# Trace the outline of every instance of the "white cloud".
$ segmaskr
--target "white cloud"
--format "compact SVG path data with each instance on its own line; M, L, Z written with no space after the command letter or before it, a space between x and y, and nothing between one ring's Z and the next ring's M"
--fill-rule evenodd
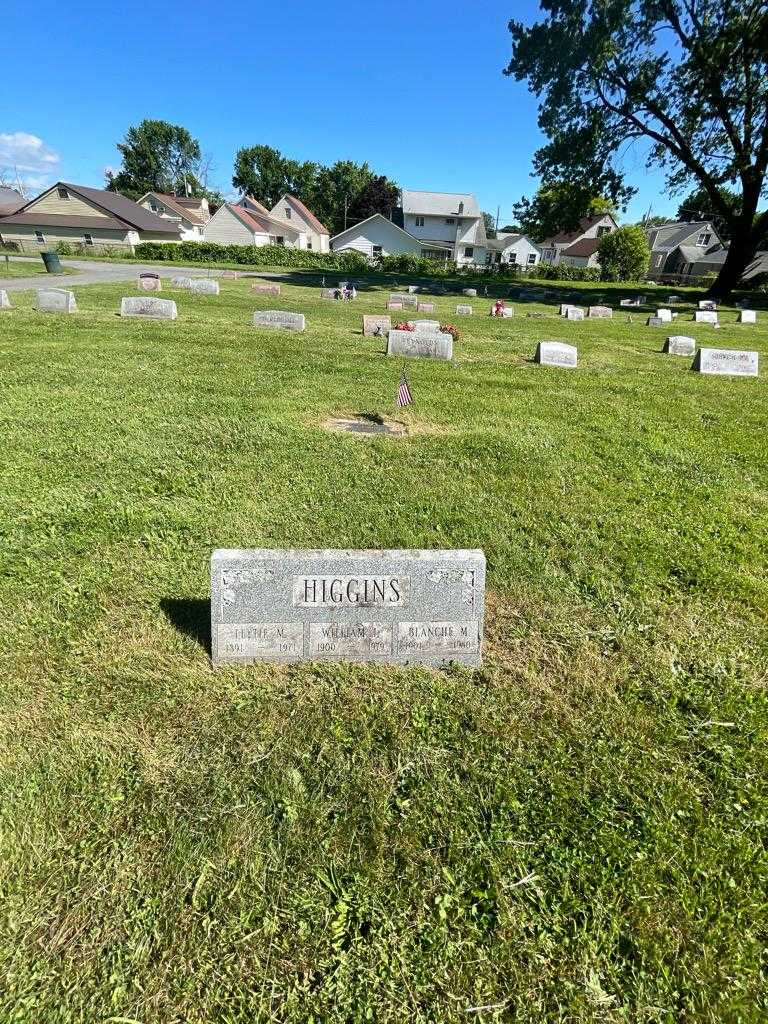
M14 185L18 178L26 191L41 191L49 185L59 163L59 156L54 152L37 136L24 132L0 133L0 176Z

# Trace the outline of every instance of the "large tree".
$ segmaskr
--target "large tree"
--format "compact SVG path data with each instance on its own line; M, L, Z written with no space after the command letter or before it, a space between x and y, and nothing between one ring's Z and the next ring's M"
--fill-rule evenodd
M712 222L722 240L727 241L731 237L728 223L723 218L721 213L712 209L711 199L704 188L696 188L682 199L678 208L677 215L678 219L686 221L707 221ZM741 203L741 196L733 190L722 186L719 190L723 200L734 213L738 213Z
M301 162L286 157L275 148L265 145L240 148L236 154L233 181L234 187L270 208L287 192L306 202L312 199L318 166L313 161Z
M590 214L603 213L617 214L612 201L603 197L596 197L589 189L568 183L553 183L539 188L532 200L522 196L519 202L513 205L513 212L522 232L536 241L541 242L561 232L575 229L582 218Z
M513 56L505 73L527 82L540 99L539 124L550 140L535 156L536 169L544 180L561 179L589 187L618 201L628 194L620 161L627 144L640 139L648 145L648 162L665 168L671 190L694 186L705 190L713 212L722 217L732 237L728 255L710 293L726 298L768 234L768 212L757 215L768 167L768 8L764 0L540 0L544 18L531 26L512 20ZM735 210L725 201L720 188L734 184L741 200Z
M184 127L163 121L146 119L138 125L129 128L123 141L116 146L122 157L122 166L117 173L107 172L107 188L136 199L150 190L168 194L183 194L203 195L206 191L201 179L204 162L199 143Z

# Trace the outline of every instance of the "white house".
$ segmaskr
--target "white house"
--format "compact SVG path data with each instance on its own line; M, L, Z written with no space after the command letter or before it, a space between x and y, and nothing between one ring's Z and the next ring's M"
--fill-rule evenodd
M488 252L487 261L490 265L499 264L517 265L523 268L536 266L541 261L541 251L528 236L518 233L499 233L495 239L488 239L487 244Z
M540 244L542 261L553 265L564 264L574 266L598 266L597 255L601 238L606 234L617 230L618 224L611 214L594 214L581 219L579 227L573 231L561 232Z
M307 235L296 226L275 218L255 200L247 199L248 206L228 203L220 207L204 227L204 237L206 241L227 245L238 245L261 246L272 244L295 248L307 248Z
M418 256L433 254L431 246L426 252L421 241L382 215L378 213L339 233L330 240L331 247L334 252L353 250L361 253L372 260L385 256L404 253L411 253ZM451 249L447 244L441 251L441 259L450 259Z
M290 223L299 229L306 237L306 248L319 252L326 253L330 251L330 236L328 230L316 216L296 197L286 194L279 200L269 212L269 216Z
M437 258L444 258L445 247L451 248L449 258L459 265L486 264L487 241L482 211L473 195L429 192L403 189L401 197L402 228L421 242L426 255L433 255Z
M204 237L204 228L206 223L210 218L208 203L206 199L185 199L156 192L148 192L138 200L139 204L157 216L171 221L179 226L182 241L202 241Z

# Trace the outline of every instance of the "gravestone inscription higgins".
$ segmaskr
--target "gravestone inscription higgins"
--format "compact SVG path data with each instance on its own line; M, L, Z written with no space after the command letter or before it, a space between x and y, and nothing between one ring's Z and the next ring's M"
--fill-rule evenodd
M215 550L211 560L211 630L214 665L263 661L338 660L441 665L453 661L474 666L481 665L485 590L485 556L480 550L255 550Z
M74 294L71 290L53 288L42 289L37 291L37 310L45 312L72 313L77 312L77 306Z
M395 357L397 356L419 358L425 358L448 361L452 359L453 338L451 334L438 332L415 332L403 330L391 330L388 335L387 356Z
M757 351L729 350L701 348L697 352L691 368L703 374L720 375L758 376L758 367L759 357Z
M121 301L120 315L124 317L141 317L155 319L168 319L173 320L177 319L177 309L175 301L146 296L140 297L124 297Z
M305 330L305 315L286 311L269 310L267 311L258 311L253 314L253 326L280 329L301 332Z

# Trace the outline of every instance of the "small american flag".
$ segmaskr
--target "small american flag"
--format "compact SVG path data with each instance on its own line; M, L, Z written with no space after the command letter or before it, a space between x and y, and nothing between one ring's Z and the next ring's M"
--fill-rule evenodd
M402 371L398 390L397 401L397 406L400 408L413 404L413 400L407 380L404 371Z

